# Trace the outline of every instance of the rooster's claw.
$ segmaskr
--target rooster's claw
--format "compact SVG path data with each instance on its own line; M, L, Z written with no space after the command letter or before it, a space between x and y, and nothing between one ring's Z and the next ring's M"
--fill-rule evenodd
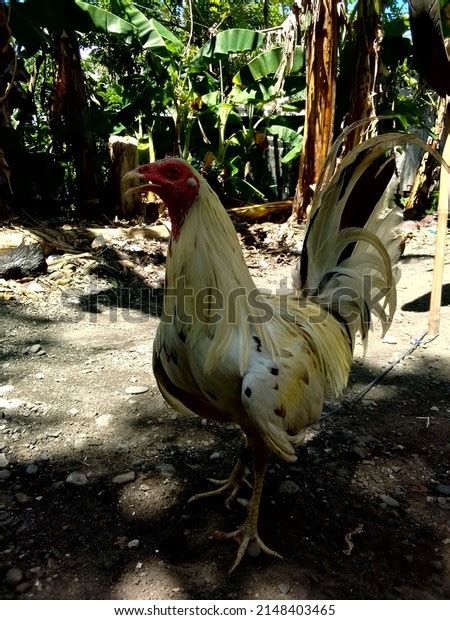
M227 540L231 539L236 541L239 545L235 561L229 572L229 574L233 573L237 567L238 567L247 551L253 556L259 555L261 551L271 556L280 559L284 558L277 552L271 549L261 540L257 531L254 531L245 524L233 532L227 533L220 531L216 531L213 536L213 539L218 540Z
M231 503L236 497L244 484L251 488L252 488L249 482L244 478L241 480L235 480L231 479L223 481L223 480L208 479L208 481L219 486L219 488L210 491L197 494L188 499L187 503L191 503L200 499L217 496L225 493L231 490L230 494L225 501L225 505L229 511L231 508Z
M191 503L200 499L218 496L229 491L231 492L225 501L225 505L230 511L231 507L231 503L237 496L239 492L244 485L249 487L251 489L252 487L246 478L247 469L240 459L238 460L231 474L229 479L225 480L207 479L214 484L219 485L219 488L210 491L197 494L191 497L187 503Z

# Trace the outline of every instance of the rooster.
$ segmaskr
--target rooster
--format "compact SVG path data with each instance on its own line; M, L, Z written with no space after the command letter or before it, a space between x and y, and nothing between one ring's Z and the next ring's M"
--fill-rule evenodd
M228 494L227 505L247 483L248 468L253 465L253 488L244 523L232 533L216 533L216 538L237 540L239 547L231 572L239 565L250 545L272 556L282 557L261 540L258 531L258 517L264 478L270 452L291 464L298 459L294 448L303 441L306 427L319 421L326 394L340 395L347 384L356 337L359 332L365 347L373 315L381 320L383 334L388 330L396 305L397 262L401 253L401 240L394 230L401 217L397 211L387 206L387 190L380 193L374 205L370 198L372 187L364 188L366 200L355 206L354 198L367 170L382 158L393 140L402 141L398 134L389 134L369 140L347 154L335 171L339 143L334 145L317 186L300 259L293 272L293 292L282 295L264 293L257 290L244 259L237 234L225 209L206 181L184 160L171 157L139 167L126 176L139 184L128 191L157 193L166 204L171 222L171 234L167 257L164 308L154 343L153 367L158 386L167 403L178 411L240 426L246 437L246 444L227 481L217 481L217 489L194 496L190 501L221 494ZM361 227L348 227L349 209L356 207Z

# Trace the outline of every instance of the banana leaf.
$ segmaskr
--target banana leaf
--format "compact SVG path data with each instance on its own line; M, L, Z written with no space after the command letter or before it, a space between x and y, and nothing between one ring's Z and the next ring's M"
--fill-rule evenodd
M287 144L292 145L297 143L301 141L302 139L301 135L295 130L283 125L278 125L274 124L267 127L267 131L272 135L275 135Z
M276 47L268 50L259 55L252 60L233 77L233 82L238 85L244 87L263 78L276 73L281 64L284 52L283 47ZM303 65L303 55L300 46L297 45L291 73L295 73L299 72Z
M69 29L84 33L95 31L129 35L135 30L133 25L119 16L82 0L34 0L23 2L11 0L11 29L18 44L24 51L24 56L30 56L38 51L51 45L51 33Z
M117 13L128 20L136 31L143 44L143 49L156 50L162 50L166 49L172 52L180 51L183 46L182 42L171 32L159 22L152 18L148 18L138 9L136 5L128 0L113 0L112 5Z
M75 0L75 4L81 9L87 13L92 21L92 23L96 29L105 32L119 34L130 34L134 29L132 24L118 16L106 10L81 0Z
M252 30L236 28L227 30L220 32L205 44L194 58L193 62L200 63L204 60L208 62L215 59L223 59L232 54L255 51L259 49L263 43L264 39L264 35L259 32Z

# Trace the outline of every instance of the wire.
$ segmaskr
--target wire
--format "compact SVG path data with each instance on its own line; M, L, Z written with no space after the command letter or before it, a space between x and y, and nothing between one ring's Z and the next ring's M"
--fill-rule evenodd
M438 335L432 337L424 341L427 332L424 332L422 335L414 339L414 344L405 352L400 355L395 361L390 364L366 386L360 390L357 394L345 400L336 408L332 410L326 411L322 414L321 419L324 419L352 406L363 398L375 385L399 363L414 352L419 346L423 346L430 343L436 339Z

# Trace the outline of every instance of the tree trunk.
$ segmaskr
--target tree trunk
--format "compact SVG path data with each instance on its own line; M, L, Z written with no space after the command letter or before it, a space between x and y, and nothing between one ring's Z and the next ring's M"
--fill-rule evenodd
M13 84L16 58L14 50L10 44L11 32L9 27L8 10L5 4L4 0L0 0L0 217L6 217L11 211L11 206L12 192L10 180L10 170L4 150L7 144L3 144L10 122L9 95L11 91L11 85Z
M264 28L267 29L269 28L269 0L264 0L263 3L263 12Z
M376 83L378 71L380 47L382 39L382 29L380 21L383 0L359 0L357 19L355 25L355 62L354 79L349 101L349 111L344 119L344 125L349 126L354 122L372 117L376 115L375 97L376 93ZM347 139L343 146L343 154L347 153L355 146L375 133L375 126L371 123L361 125L348 135Z
M438 167L438 163L431 153L427 151L423 155L418 171L405 208L404 215L405 219L414 219L422 217L428 207L429 209L429 193L435 181L435 172ZM439 106L437 112L435 125L433 129L434 137L428 141L433 149L439 149L439 145L443 138L447 106L446 97L440 99Z
M138 155L137 140L128 136L124 137L112 136L109 141L109 149L111 164L111 175L112 195L115 211L121 219L129 220L135 215L139 214L140 201L136 194L127 196L125 194L131 183L124 184L122 180L125 174L138 166Z
M100 193L100 172L94 135L90 127L90 116L84 76L81 61L79 46L75 32L71 31L63 31L55 42L55 54L58 70L55 86L52 110L52 125L54 141L58 144L65 143L74 162L76 177L77 198L82 210L90 205L99 203Z
M334 121L336 77L337 70L338 22L338 3L334 0L307 0L306 4L312 15L312 22L306 35L307 77L307 90L306 113L304 136L304 144L300 162L299 175L293 205L293 215L298 222L304 220L313 194L313 188L316 183L332 142Z

